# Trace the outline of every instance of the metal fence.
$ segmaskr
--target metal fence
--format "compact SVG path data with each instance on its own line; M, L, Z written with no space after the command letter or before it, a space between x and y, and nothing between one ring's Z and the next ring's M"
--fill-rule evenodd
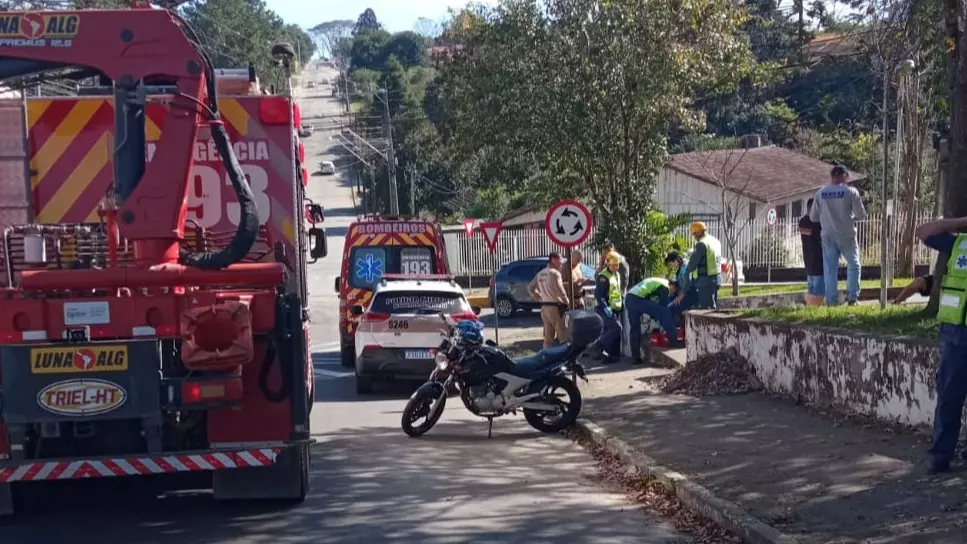
M716 219L705 220L708 232L722 241L724 256L730 259L737 257L744 268L758 267L795 268L803 266L802 246L798 226L799 218L782 219L774 226L769 227L764 219L737 224L736 256L730 255L722 222ZM511 261L536 256L545 256L551 251L562 251L547 238L543 229L518 229L503 229L499 238L497 255L492 257L482 236L478 233L468 240L463 230L444 233L449 262L454 275L490 276L498 265ZM857 237L860 248L861 262L863 266L880 265L881 259L880 252L882 217L871 215L868 219L857 223ZM914 264L919 265L931 264L931 251L917 239L914 248ZM599 255L592 245L593 233L580 248L584 252L585 262L596 267ZM931 214L923 214L917 218L916 225L933 218ZM681 228L681 235L688 237L688 226ZM903 226L903 217L899 215L897 225ZM894 247L894 260L900 248Z

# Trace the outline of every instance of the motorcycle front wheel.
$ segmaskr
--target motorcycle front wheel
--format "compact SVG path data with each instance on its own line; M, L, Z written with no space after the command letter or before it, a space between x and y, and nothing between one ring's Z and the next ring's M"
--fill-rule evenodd
M557 433L573 425L579 416L582 404L582 395L576 384L566 377L561 375L555 375L542 384L541 396L532 400L536 402L558 405L558 409L554 412L524 408L523 410L526 421L534 428L545 433ZM561 393L567 394L567 400L562 400Z
M442 396L434 411L432 407L437 398L428 392L419 392L412 398L408 402L402 413L401 422L402 429L409 437L419 437L429 431L438 421L442 415L447 399L446 395Z

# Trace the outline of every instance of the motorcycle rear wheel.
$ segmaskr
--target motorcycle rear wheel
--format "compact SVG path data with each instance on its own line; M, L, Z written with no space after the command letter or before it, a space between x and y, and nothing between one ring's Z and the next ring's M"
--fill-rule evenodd
M561 405L562 412L559 418L551 422L547 421L547 411L524 408L523 410L526 421L536 430L546 433L557 433L573 425L579 416L582 404L582 395L577 385L565 376L558 375L550 378L543 384L541 396L534 399L534 401L549 403L555 402ZM568 396L568 402L564 403L561 399L552 393L559 389L564 389Z
M443 396L437 406L435 413L429 413L436 398L431 393L421 392L409 400L403 411L401 419L401 426L403 431L409 436L414 438L421 436L430 430L439 420L444 410L447 399L446 395ZM425 416L426 420L421 424L415 427L414 423Z

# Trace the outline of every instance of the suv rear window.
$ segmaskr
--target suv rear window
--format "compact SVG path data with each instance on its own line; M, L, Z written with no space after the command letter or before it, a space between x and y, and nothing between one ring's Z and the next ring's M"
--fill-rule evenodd
M424 291L394 291L390 292L378 293L374 298L369 311L393 314L414 313L437 313L441 312L449 314L472 311L464 296L459 293Z

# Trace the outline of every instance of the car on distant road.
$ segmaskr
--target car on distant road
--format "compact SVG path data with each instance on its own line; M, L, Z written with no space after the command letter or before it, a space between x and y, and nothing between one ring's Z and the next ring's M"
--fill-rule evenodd
M313 134L314 130L314 125L308 124L304 124L300 127L299 134L300 137L305 138L309 137Z
M313 81L309 81L307 84L307 88L314 88L315 86L315 82Z
M373 296L367 307L356 305L351 307L351 313L360 319L355 334L355 378L357 394L371 393L375 380L424 380L433 369L435 352L449 328L439 314L446 314L456 320L476 320L481 309L470 306L461 287L454 280L442 276L384 275L377 285Z
M538 272L548 266L548 257L534 257L505 263L491 279L488 295L489 303L499 318L510 318L519 311L529 311L540 308L539 302L533 300L528 290L528 285ZM594 278L594 268L582 262L581 267L583 275L588 278ZM593 288L585 287L586 298Z
M320 169L322 174L329 175L335 174L336 170L334 163L331 161L325 161L321 163L321 167Z

